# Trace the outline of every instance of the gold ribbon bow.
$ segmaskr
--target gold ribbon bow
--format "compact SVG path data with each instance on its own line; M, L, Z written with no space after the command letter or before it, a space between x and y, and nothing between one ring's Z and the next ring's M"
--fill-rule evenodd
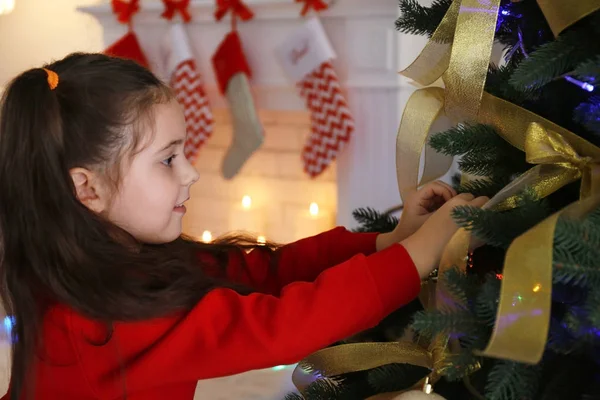
M587 154L594 154L596 158L589 156L581 156L577 152L563 136L556 132L551 130L546 130L540 123L532 123L526 133L525 148L527 162L532 164L549 165L556 170L555 178L552 182L553 186L561 187L580 178L582 179L581 188L581 198L589 197L592 193L598 193L598 165L600 154L596 151L592 151Z

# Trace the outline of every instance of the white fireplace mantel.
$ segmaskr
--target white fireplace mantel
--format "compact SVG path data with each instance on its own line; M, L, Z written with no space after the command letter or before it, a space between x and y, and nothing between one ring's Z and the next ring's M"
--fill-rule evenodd
M354 225L351 214L354 208L368 206L383 210L400 203L396 182L395 161L395 138L404 103L414 88L403 82L397 72L400 68L401 35L395 31L394 22L399 13L397 0L337 0L319 16L338 56L334 63L356 121L356 133L339 158L337 166L338 194L338 223L349 227ZM299 15L303 4L288 0L245 0L256 15L250 22L238 22L238 29L253 73L252 82L259 107L274 110L305 109L304 102L299 96L295 87L278 64L273 51L283 39L304 21ZM215 0L192 0L190 7L193 20L187 27L200 71L203 75L207 91L214 107L225 106L224 98L218 93L211 64L211 55L230 28L229 15L219 22L214 20ZM160 17L164 6L160 0L141 0L141 12L134 17L133 27L151 64L158 65L158 44L170 23ZM105 45L112 43L127 31L127 27L118 23L108 3L79 9L92 15L103 25Z

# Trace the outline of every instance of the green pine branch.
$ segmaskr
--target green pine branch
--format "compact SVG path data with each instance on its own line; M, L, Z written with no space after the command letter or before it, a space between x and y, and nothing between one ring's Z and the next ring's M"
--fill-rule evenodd
M557 222L554 239L553 262L553 281L566 284L593 287L600 285L600 267L597 262L600 258L600 225L598 221L600 217L600 207L582 221L578 221L566 218L560 218Z
M490 65L485 85L485 91L495 96L515 104L522 106L528 101L535 100L539 97L539 92L534 90L518 90L507 83L516 69L516 64L510 63L502 66Z
M476 294L479 286L475 277L468 275L459 269L459 268L454 267L445 272L444 277L444 287L453 298L455 300L461 305L466 306L471 298L473 298Z
M523 92L529 92L532 90L539 89L556 79L569 72L589 58L589 49L581 44L586 43L589 32L585 29L575 29L566 32L558 37L555 41L549 42L541 46L520 63L510 78L509 83L516 89Z
M457 381L471 374L474 370L477 364L481 362L481 358L475 354L475 350L483 348L487 342L488 335L479 335L464 339L463 337L460 341L461 346L460 351L451 354L447 363L444 368L444 376L450 381Z
M600 134L600 96L593 96L588 101L581 104L574 110L574 120L579 123L583 125L585 128L594 133ZM600 64L598 67L600 68Z
M392 231L398 225L398 218L392 215L382 213L369 207L361 208L354 210L352 214L354 218L360 225L359 227L354 230L357 232L372 232L383 233Z
M488 327L493 327L495 322L498 304L501 283L499 279L492 275L487 277L485 281L481 286L480 291L475 301L474 312L478 319Z
M284 398L284 400L305 400L303 396L297 393L288 393Z
M451 4L453 0L434 0L430 7L421 6L416 0L400 0L400 6L401 16L396 20L395 24L397 30L403 33L432 36Z
M594 83L600 83L600 54L595 57L587 60L581 63L573 70L572 74L576 76L580 79L587 82Z
M549 215L548 207L544 201L539 201L532 193L527 191L518 200L518 207L507 211L500 212L468 206L462 206L456 207L453 211L453 216L458 225L472 232L475 236L491 246L502 248L507 248L514 239L525 231L532 227Z
M475 316L467 310L461 309L451 311L443 310L434 310L417 312L414 317L412 328L417 332L425 337L431 338L440 333L469 336L475 334L481 330L481 326Z
M485 396L486 400L532 400L538 388L539 382L539 372L538 367L533 367L510 361L498 361L489 373L486 388Z
M550 327L548 335L547 348L558 354L569 354L573 352L573 348L574 338L568 326L563 321L553 317L550 322Z
M592 325L596 327L600 327L600 287L594 285L589 291L586 300L585 308L588 313L588 319Z
M464 172L478 176L507 177L512 174L525 171L528 167L525 158L525 154L512 146L501 137L492 126L483 124L470 125L462 124L432 136L429 141L429 145L435 150L445 155L462 156L459 160L459 168Z
M523 167L515 170L518 164L508 162L507 157L503 157L499 150L495 152L482 153L468 153L458 160L459 169L463 172L473 175L483 177L509 176L517 172L522 172L527 168L523 162ZM523 161L525 158L524 152L522 153Z
M369 370L367 378L369 385L376 390L377 393L391 392L395 391L404 390L411 387L430 372L428 369L407 364L390 364Z
M462 183L459 182L457 190L460 193L470 193L477 197L482 196L491 197L497 193L511 181L512 175L505 176L497 176L492 179L488 178L472 179Z
M343 394L344 390L343 382L334 379L328 378L319 378L307 387L304 393L304 398L307 400L325 400L340 399Z
M508 145L497 133L494 127L490 125L482 124L468 125L470 124L460 124L445 131L432 135L429 141L429 145L438 152L447 155L456 156L484 151L494 151L496 148Z

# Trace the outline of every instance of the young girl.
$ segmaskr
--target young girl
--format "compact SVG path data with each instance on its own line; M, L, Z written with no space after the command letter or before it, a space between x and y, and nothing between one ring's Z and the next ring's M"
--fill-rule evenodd
M49 65L24 72L11 82L3 96L0 119L0 284L6 314L14 316L11 390L3 399L67 400L71 399L192 400L197 381L296 361L334 342L376 325L385 316L417 296L421 280L436 266L444 246L456 229L449 213L458 204L482 205L486 199L457 194L448 186L439 182L428 185L406 201L402 222L393 232L381 235L352 233L340 228L275 249L249 246L231 239L205 245L182 236L182 220L192 184L199 178L182 153L186 137L184 116L171 91L150 72L135 63L98 54L74 54Z

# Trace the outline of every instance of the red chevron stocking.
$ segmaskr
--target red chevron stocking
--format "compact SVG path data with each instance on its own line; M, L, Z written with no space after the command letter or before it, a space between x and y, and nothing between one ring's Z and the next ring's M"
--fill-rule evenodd
M212 134L214 122L213 116L208 99L203 88L201 76L197 70L186 32L184 26L180 23L174 23L170 27L166 36L160 45L161 59L164 73L168 79L176 95L177 100L182 104L186 120L187 136L184 151L185 155L192 163L196 160L199 150L203 144Z
M304 147L302 156L305 171L310 177L315 177L322 173L335 159L344 146L350 139L354 130L354 121L340 87L339 81L330 61L335 58L335 54L322 26L317 18L311 18L302 27L290 35L278 48L276 52L284 69L296 83L301 95L305 100L311 115L311 133Z

